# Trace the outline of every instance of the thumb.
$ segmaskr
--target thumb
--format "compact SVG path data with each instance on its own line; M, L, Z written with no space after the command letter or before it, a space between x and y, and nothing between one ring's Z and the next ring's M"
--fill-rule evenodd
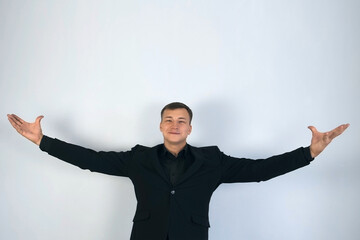
M40 121L45 117L41 115L42 116L38 116L35 121L37 124L40 124Z
M313 134L317 132L317 129L313 126L308 126L308 127L311 131Z

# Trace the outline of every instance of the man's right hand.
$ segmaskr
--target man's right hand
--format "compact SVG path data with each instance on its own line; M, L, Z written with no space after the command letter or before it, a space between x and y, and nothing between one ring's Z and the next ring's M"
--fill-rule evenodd
M41 140L43 136L40 123L41 119L45 116L38 116L33 124L25 121L16 115L14 114L8 114L8 119L11 124L16 130L20 134L34 143L38 145L40 145Z

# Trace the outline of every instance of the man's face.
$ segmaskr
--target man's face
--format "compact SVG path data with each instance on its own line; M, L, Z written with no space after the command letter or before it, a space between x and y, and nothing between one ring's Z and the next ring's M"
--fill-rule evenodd
M192 127L190 123L190 117L186 109L182 108L174 109L175 110L166 109L163 113L162 119L160 125L160 130L164 137L164 142L168 144L185 144L187 136L191 133Z

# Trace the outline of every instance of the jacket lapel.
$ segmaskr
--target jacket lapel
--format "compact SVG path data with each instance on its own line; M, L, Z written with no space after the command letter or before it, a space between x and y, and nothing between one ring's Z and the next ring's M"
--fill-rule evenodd
M175 185L176 186L180 184L197 172L204 162L204 156L199 152L198 148L193 147L189 145L188 144L189 149L193 155L194 159L194 161L181 177L179 179Z
M158 154L159 147L163 145L158 145L155 147L151 148L150 157L151 162L152 160L152 164L155 170L167 183L171 184L170 181L169 177L167 176L163 167L160 162L160 160Z

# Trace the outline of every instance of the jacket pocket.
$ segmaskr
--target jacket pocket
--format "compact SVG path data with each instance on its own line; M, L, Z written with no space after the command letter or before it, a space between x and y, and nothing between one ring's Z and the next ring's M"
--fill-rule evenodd
M191 218L192 222L208 228L210 227L209 221L208 217L205 217L196 215L192 215Z
M141 221L146 220L150 218L150 212L148 211L140 211L136 212L136 213L133 219L133 222Z

